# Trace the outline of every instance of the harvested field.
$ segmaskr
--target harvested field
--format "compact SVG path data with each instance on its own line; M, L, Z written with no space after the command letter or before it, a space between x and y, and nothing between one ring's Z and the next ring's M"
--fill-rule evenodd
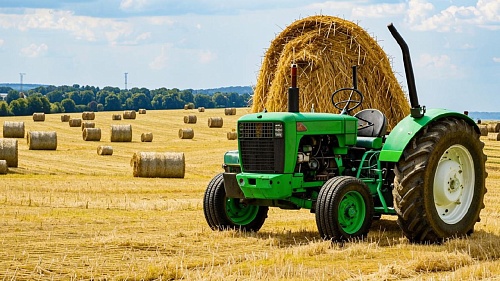
M314 217L308 210L292 210L270 209L269 216L259 233L244 233L236 231L213 232L205 222L202 206L203 193L211 178L222 171L223 152L237 148L237 142L225 139L226 130L209 129L204 121L192 125L197 137L189 142L178 138L178 127L186 111L182 110L151 111L133 122L135 132L152 132L155 136L155 142L141 142L137 133L131 142L113 142L113 155L108 157L96 154L96 142L83 142L80 130L75 130L62 122L59 114L47 114L45 122L32 122L31 116L15 117L0 117L0 121L25 121L27 131L57 131L58 147L53 151L28 150L26 144L19 145L19 167L10 167L7 175L1 175L0 186L0 276L4 280L289 280L495 280L500 272L500 142L489 141L484 136L488 175L484 209L471 237L447 241L441 245L410 245L397 226L394 217L384 216L373 224L367 240L337 244L323 241L319 238ZM134 178L130 161L132 155L138 151L181 152L185 154L185 178ZM237 115L224 117L227 128L235 128L237 119L250 110L246 108L237 108ZM95 112L101 128L109 128L113 123L108 112ZM224 109L206 109L208 117L224 115ZM110 130L103 130L101 144L109 145Z

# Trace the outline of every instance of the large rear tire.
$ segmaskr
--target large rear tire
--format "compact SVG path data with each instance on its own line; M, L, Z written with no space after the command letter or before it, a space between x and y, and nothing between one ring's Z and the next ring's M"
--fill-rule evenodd
M316 222L320 236L325 240L340 241L365 237L369 231L374 213L373 198L368 188L365 183L354 177L340 176L328 180L322 187L319 193L316 204Z
M487 174L485 170L486 155L482 151L484 146L474 128L461 119L451 118L446 118L434 122L423 128L410 143L404 151L402 157L395 167L395 187L393 191L396 211L398 215L398 223L406 237L412 242L423 243L438 243L446 238L466 235L472 233L476 222L480 221L480 212L484 207L483 199L486 192L485 181Z
M222 173L215 176L209 183L205 192L204 197L203 206L205 218L211 229L216 230L236 229L244 231L258 231L264 223L267 217L268 207L266 206L249 205L242 203L240 199L227 197L225 192L223 175Z

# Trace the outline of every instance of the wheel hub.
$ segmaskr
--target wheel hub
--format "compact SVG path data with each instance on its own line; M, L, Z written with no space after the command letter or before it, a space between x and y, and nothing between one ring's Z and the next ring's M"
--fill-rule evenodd
M435 184L438 184L438 188L435 191L435 203L439 205L443 205L452 202L459 204L459 201L463 187L463 178L461 166L456 162L450 160L446 160L439 164L439 168L436 174L436 180Z

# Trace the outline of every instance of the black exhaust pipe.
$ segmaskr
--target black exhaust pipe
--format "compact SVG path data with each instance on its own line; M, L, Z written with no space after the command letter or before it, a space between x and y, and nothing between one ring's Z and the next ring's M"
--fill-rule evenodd
M290 112L294 112L298 113L299 111L299 89L297 86L297 64L292 64L291 67L291 82L292 80L291 86L288 90L288 111Z
M392 35L400 46L403 55L403 59L405 71L409 94L411 109L411 116L415 118L419 118L424 116L425 110L425 106L421 107L419 104L416 88L414 75L411 60L410 54L408 46L402 37L398 32L392 23L388 24L388 28Z

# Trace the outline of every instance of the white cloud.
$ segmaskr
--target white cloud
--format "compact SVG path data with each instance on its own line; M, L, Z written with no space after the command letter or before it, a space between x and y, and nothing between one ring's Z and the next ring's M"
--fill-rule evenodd
M141 11L148 3L148 1L146 0L122 0L120 4L120 9L126 11Z
M327 2L318 3L314 3L306 6L306 9L319 10L340 10L353 9L359 1L325 1Z
M25 57L35 58L38 57L42 56L47 52L48 48L49 47L45 44L43 43L39 45L34 44L30 44L30 46L26 47L21 49L21 55Z
M425 0L410 0L408 9L407 13L408 21L410 24L414 24L424 19L428 16L428 14L434 10L434 6L430 3Z
M161 54L154 58L154 59L149 65L150 68L154 70L159 70L164 69L167 65L168 60L169 60L167 52L171 47L172 46L168 44L163 46L162 45Z
M204 64L207 63L211 62L217 59L217 55L213 53L209 50L202 50L204 51L199 51L198 55L199 59L199 62Z
M3 46L4 42L4 40L2 39L0 39L0 47Z
M404 14L406 6L403 2L398 4L380 4L364 6L358 6L352 9L352 13L354 18L360 17L377 18L382 18L393 15L397 15Z
M416 64L419 67L425 69L425 73L434 79L439 78L437 79L446 78L458 78L462 76L460 71L456 65L452 63L450 57L446 55L441 55L435 56L428 54L422 54L419 58Z
M500 63L500 57L493 57L493 61L496 63Z

